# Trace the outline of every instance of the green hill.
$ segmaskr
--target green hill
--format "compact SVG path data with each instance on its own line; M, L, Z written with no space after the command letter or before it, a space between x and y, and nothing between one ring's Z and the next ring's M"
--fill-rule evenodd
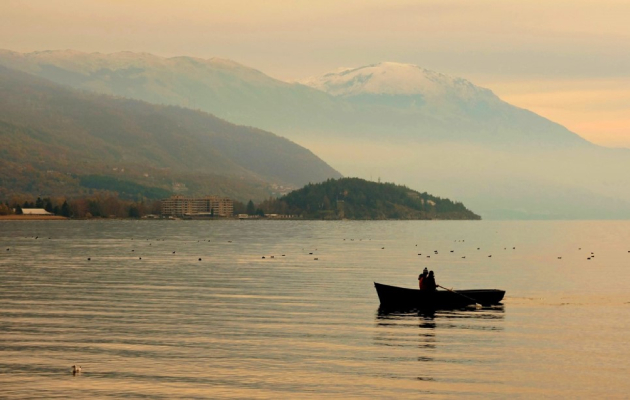
M330 179L324 182L316 184L309 184L278 199L272 199L261 204L261 208L267 213L291 214L310 219L345 219L368 220L399 219L424 220L434 219L449 220L478 220L482 218L469 210L461 203L419 192L412 190L407 187L390 183L378 183L356 178L344 178L340 179Z
M340 177L340 174L308 150L286 139L260 129L235 125L203 112L172 106L153 105L145 102L84 92L64 87L25 73L0 67L0 192L0 199L19 193L40 196L65 196L82 195L97 190L121 191L128 197L165 194L173 192L194 195L216 194L243 200L281 194L310 182Z

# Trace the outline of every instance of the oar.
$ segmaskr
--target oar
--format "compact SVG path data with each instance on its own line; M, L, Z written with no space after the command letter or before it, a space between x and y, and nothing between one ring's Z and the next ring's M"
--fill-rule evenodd
M476 302L476 300L470 297L458 292L452 290L447 288L440 285L436 285L436 286L441 288L458 295L463 297L471 301L475 304L475 306L477 309L482 308L482 305Z

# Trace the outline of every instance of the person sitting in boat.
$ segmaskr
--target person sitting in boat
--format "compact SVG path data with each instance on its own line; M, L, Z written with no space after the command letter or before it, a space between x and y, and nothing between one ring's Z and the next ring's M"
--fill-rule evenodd
M437 285L435 280L434 273L433 271L430 271L428 275L424 280L423 278L424 288L421 287L421 290L431 291L435 291L437 289Z
M424 283L428 276L428 269L425 267L422 273L423 274L420 274L418 278L419 282L419 289L422 290L424 289Z

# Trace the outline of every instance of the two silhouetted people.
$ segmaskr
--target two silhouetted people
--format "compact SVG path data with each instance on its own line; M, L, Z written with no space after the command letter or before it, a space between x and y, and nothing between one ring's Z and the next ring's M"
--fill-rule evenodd
M435 279L433 271L428 271L428 269L424 267L423 273L418 277L419 283L419 289L422 291L434 291L437 289L437 285Z

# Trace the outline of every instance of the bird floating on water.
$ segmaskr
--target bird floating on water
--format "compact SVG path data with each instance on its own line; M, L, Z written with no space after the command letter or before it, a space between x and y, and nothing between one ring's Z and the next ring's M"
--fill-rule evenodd
M73 365L72 367L72 371L73 375L79 374L83 371L82 370L81 366Z

